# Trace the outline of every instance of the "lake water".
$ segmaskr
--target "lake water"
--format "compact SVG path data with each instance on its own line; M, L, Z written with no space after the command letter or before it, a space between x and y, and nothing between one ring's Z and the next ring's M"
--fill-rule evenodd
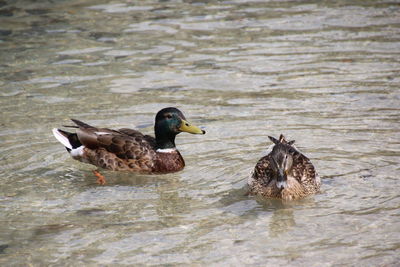
M91 0L4 1L0 2L0 183L0 266L111 266L120 265L305 266L398 266L400 255L400 1L195 1L97 1ZM69 124L69 118L76 118L97 126L114 128L131 127L152 135L155 112L168 105L181 108L189 121L206 129L205 136L182 134L177 137L177 144L187 164L184 170L174 174L150 176L128 173L104 172L109 181L105 187L97 185L92 171L95 167L72 160L52 135L51 128ZM294 202L269 201L246 196L246 181L259 158L264 155L271 143L266 136L282 134L296 141L297 147L312 160L322 179L322 193L309 198Z

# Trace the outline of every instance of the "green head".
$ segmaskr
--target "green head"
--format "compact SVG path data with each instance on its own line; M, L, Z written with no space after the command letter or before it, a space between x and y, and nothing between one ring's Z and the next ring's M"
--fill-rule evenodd
M196 126L192 125L188 122L183 114L179 109L173 107L169 107L161 110L157 113L155 120L155 133L157 145L157 148L164 149L171 148L175 148L175 139L176 135L182 132L186 132L194 134L205 134L205 131Z

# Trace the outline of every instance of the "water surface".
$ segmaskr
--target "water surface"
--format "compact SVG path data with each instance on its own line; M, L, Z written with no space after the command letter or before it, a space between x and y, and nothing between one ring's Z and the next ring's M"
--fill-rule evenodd
M400 155L400 6L398 1L146 1L22 1L0 1L0 143L0 181L0 263L5 266L46 265L176 265L335 266L339 265L394 266L400 261L400 197L399 193ZM70 159L65 150L51 135L51 128L69 123L68 118L76 118L97 126L137 128L151 135L155 113L165 106L175 106L181 109L190 121L207 129L205 136L178 135L177 144L188 166L179 173L154 176L106 172L107 186L98 186L91 171L95 168ZM294 202L268 201L246 196L246 180L258 159L265 154L270 144L267 136L282 134L296 141L297 146L313 161L322 179L322 194Z

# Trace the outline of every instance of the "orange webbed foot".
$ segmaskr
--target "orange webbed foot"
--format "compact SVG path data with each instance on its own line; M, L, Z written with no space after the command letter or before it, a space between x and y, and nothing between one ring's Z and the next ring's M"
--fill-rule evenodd
M94 175L98 178L97 179L96 182L100 185L104 185L106 184L106 180L104 176L102 174L101 175L99 171L95 170L93 170Z

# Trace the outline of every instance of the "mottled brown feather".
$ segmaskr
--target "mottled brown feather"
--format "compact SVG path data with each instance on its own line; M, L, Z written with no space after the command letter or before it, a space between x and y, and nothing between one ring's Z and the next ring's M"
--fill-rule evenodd
M288 186L284 189L279 189L276 185L277 182L275 173L270 163L271 161L271 153L261 158L257 163L251 176L248 181L250 192L250 194L257 195L268 198L279 198L289 200L301 198L319 192L321 183L314 167L310 160L291 145L290 153L293 155L293 164L287 179ZM286 140L281 138L280 142L290 146Z
M76 120L72 120L77 124L79 128L76 133L79 140L85 147L82 158L75 158L81 161L93 164L102 168L112 170L122 170L146 173L167 173L182 170L185 165L184 161L179 151L175 150L169 153L156 152L156 142L154 137L144 135L138 131L124 128L116 131L105 128L96 128Z

